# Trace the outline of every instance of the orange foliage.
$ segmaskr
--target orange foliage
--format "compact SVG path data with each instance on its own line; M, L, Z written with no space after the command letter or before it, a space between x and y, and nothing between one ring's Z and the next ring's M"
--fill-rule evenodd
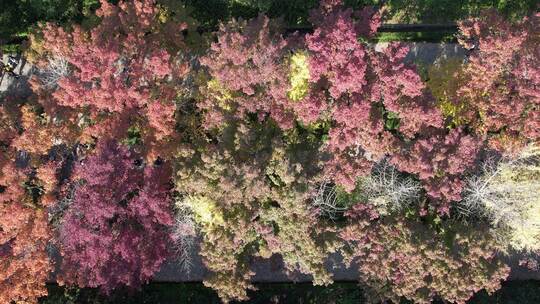
M37 303L38 298L47 294L45 284L52 267L46 251L46 245L51 236L51 232L48 226L47 214L35 206L30 206L30 199L22 186L24 174L11 163L7 163L2 169L2 174L0 182L4 189L0 196L0 303Z

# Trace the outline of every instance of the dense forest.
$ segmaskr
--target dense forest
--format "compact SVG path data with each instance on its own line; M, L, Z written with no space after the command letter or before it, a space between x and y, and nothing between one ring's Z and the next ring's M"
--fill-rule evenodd
M21 37L20 52L35 68L30 78L31 96L0 95L0 303L36 303L47 294L46 284L54 271L56 282L69 288L96 288L106 296L119 289L137 290L150 281L166 260L175 260L187 269L196 250L210 274L202 283L216 292L222 302L247 300L255 286L249 259L280 256L286 272L310 275L314 285L329 286L334 278L326 264L332 254L341 254L347 266L358 270L359 288L369 302L408 300L419 304L438 300L463 304L480 291L496 292L511 273L505 258L518 254L522 266L537 271L540 244L540 17L531 1L439 1L264 1L260 0L212 1L137 0L133 1L52 0L48 1L13 1L0 16L0 32L6 45ZM396 40L377 49L374 41L382 22L457 22L456 40L467 52L466 58L442 58L426 68L405 60L409 46ZM310 26L308 31L290 31L295 25Z

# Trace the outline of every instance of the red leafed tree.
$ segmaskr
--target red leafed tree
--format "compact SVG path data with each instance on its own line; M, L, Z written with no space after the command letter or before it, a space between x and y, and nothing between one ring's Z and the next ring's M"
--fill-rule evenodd
M359 37L367 38L374 34L380 23L380 15L369 7L359 12L343 8L340 1L322 1L320 8L311 13L311 20L315 27L314 33L306 35L306 43L309 54L309 63L311 91L295 108L299 118L308 123L329 114L331 122L327 147L331 159L327 165L327 173L338 183L350 191L355 187L356 179L360 176L368 174L373 164L385 155L396 151L402 138L411 139L425 129L442 126L441 112L435 108L431 96L425 93L423 84L414 67L403 62L408 49L398 44L391 44L379 53L366 43L359 41Z
M64 283L92 287L99 287L106 293L119 286L137 287L152 277L169 254L167 246L171 241L167 229L172 223L169 192L170 168L167 164L138 166L139 156L113 141L105 141L99 144L95 153L75 166L75 178L77 183L72 202L65 213L60 230L60 246L63 259L61 279Z
M286 108L289 101L286 94L288 86L286 58L291 47L291 42L284 39L280 34L278 25L270 21L266 16L260 15L259 17L248 22L234 20L226 24L222 24L217 34L217 42L213 43L207 55L200 60L202 64L208 68L214 87L219 86L218 90L226 91L229 98L214 99L210 98L202 102L201 107L207 111L206 119L209 127L218 126L228 115L243 119L244 115L248 113L255 113L262 119L269 115L283 128L292 128L294 120L294 116L291 110Z
M480 140L470 135L465 135L462 129L453 129L448 134L443 130L439 129L434 131L430 134L426 134L425 138L420 138L411 146L404 147L401 152L393 155L392 161L399 170L410 173L417 174L423 184L428 196L435 202L439 212L445 214L449 213L450 201L461 201L461 194L463 187L463 182L461 178L465 171L473 167L482 144Z
M437 107L434 98L426 89L414 66L406 63L407 48L395 42L377 51L364 40L375 34L380 22L380 13L369 7L359 11L344 8L339 1L322 1L320 8L312 11L310 20L314 25L314 32L305 36L305 51L301 50L302 43L292 43L295 39L285 40L271 27L272 23L262 16L249 23L233 22L223 26L217 34L218 39L202 62L208 69L212 78L203 90L205 98L200 106L205 110L207 126L214 126L229 122L233 119L246 119L245 113L257 113L259 118L272 117L281 128L289 129L296 118L306 126L321 121L329 125L328 140L324 148L329 158L325 165L325 174L348 191L355 189L357 179L370 173L373 165L386 156L397 158L419 152L419 157L411 157L401 165L402 170L419 176L431 198L435 200L440 212L446 213L450 202L460 199L461 175L473 166L481 144L477 136L467 136L462 132L449 133L444 127L442 113ZM285 92L289 89L286 51L295 49L299 55L307 57L309 77L305 94L297 95L293 101ZM440 156L459 151L450 162L441 161ZM467 147L458 147L465 142ZM453 168L459 162L459 168Z
M50 50L47 59L59 57L67 62L70 71L60 77L52 95L54 101L58 106L71 108L84 115L93 126L84 133L97 137L107 136L119 138L125 137L129 126L135 126L144 131L142 135L150 148L158 142L167 143L175 137L176 86L188 70L187 63L180 59L179 52L185 49L181 32L187 28L187 23L178 21L174 18L152 0L120 1L119 5L113 5L103 0L96 14L102 21L89 32L76 25L70 32L49 24L43 30L44 42ZM154 158L159 154L155 150L148 153Z
M487 135L490 145L501 152L513 153L529 141L538 142L540 138L540 45L538 35L540 31L540 13L526 18L514 24L506 20L494 10L488 10L478 18L467 20L460 23L461 36L460 41L463 46L471 50L468 63L465 68L465 75L467 80L459 92L461 98L466 99L468 111L464 113L477 133L483 135Z
M71 122L57 123L53 121L52 117L45 113L39 116L33 108L38 106L34 103L28 102L20 108L21 115L20 122L23 132L16 137L11 144L13 148L30 153L36 156L41 155L46 155L53 146L61 144L72 144L80 135L80 129Z

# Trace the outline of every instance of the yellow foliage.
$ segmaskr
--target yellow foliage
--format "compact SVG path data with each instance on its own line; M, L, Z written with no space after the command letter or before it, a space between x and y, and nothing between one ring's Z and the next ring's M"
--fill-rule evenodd
M439 108L444 116L445 118L450 117L452 121L452 127L463 125L467 123L467 119L463 115L467 109L467 103L458 98L457 93L464 80L461 72L463 68L463 64L459 58L451 58L441 63L432 65L428 69L428 78L427 85L436 99Z
M40 32L34 30L29 34L30 40L29 38L29 43L24 51L24 55L27 61L33 64L37 64L39 60L45 56L46 52L46 47L44 43L43 36Z
M309 72L308 57L305 52L297 52L291 56L290 61L290 68L289 81L291 87L288 92L288 96L291 100L295 101L299 101L307 95L309 88Z
M205 226L220 225L224 223L223 216L220 210L217 209L215 202L203 196L190 196L185 199L184 203L193 211L195 221L201 225Z
M165 24L169 19L169 17L170 13L166 7L160 7L160 8L157 15L157 19L158 19L160 23Z
M224 87L222 85L217 79L210 79L207 84L208 91L208 95L215 99L218 103L223 109L228 111L231 109L230 102L234 97L232 92Z

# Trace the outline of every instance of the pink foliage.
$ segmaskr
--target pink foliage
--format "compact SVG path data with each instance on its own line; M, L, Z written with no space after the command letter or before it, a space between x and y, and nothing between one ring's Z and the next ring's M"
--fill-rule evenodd
M310 80L313 84L310 94L298 105L293 105L298 118L305 123L311 123L329 113L332 123L326 148L332 159L326 165L326 173L348 191L353 191L358 177L369 174L373 163L399 149L401 138L385 126L390 112L400 121L395 130L405 137L411 139L426 129L442 127L442 116L439 110L435 107L433 98L424 91L424 85L414 67L404 62L408 49L399 44L391 44L378 53L366 43L358 41L359 37L368 37L374 34L380 23L380 13L370 8L355 12L350 9L343 9L340 1L323 1L319 10L314 10L311 14L311 20L315 26L315 33L306 35L306 43L309 53ZM327 97L326 90L331 98Z
M491 293L501 288L501 282L509 276L510 268L496 255L500 248L496 240L486 231L487 227L475 226L445 225L445 235L438 234L430 227L422 223L409 220L399 216L381 217L370 204L358 203L345 213L350 222L340 233L347 246L345 257L347 263L353 263L358 266L360 280L366 288L366 294L371 302L385 302L389 300L398 304L403 297L415 303L431 303L437 298L450 303L466 303L474 294L483 289Z
M169 187L170 169L165 163L158 167L149 165L144 168L136 167L137 155L112 141L107 141L99 145L95 154L90 156L75 168L75 177L81 181L75 192L74 198L65 215L60 232L61 251L63 256L62 267L63 280L69 284L75 283L80 286L99 287L107 292L121 285L136 287L148 280L159 268L168 255L167 245L171 241L166 229L173 223L170 207Z
M440 213L449 213L449 203L453 201L460 201L463 184L461 177L464 172L473 167L478 153L481 146L481 141L470 135L465 135L461 129L453 129L446 135L439 130L425 138L417 140L411 147L406 147L399 153L393 155L392 162L399 170L417 175L423 183L429 197L439 203L438 207Z
M494 10L485 12L478 18L464 21L460 23L461 37L460 42L467 48L472 49L465 72L468 80L459 92L461 97L470 100L471 107L468 114L473 123L476 132L489 135L488 139L491 146L505 153L513 153L515 149L530 141L536 141L540 140L540 63L540 47L537 34L540 30L540 15L536 14L516 23L512 23L506 20Z
M146 110L149 125L155 129L155 135L157 140L161 140L168 136L172 136L174 131L175 122L175 116L170 114L175 112L175 103L162 103L156 100L155 102L148 104L147 111Z
M329 130L329 140L326 147L327 151L332 155L332 159L325 165L326 172L348 191L352 191L355 187L357 177L367 175L371 170L372 165L390 151L390 147L394 140L392 135L388 132L384 130L384 123L381 112L368 101L364 100L358 95L353 95L351 105L342 105L334 109L333 118L336 125Z
M417 134L430 127L442 127L442 116L439 110L435 107L433 98L428 94L423 91L425 86L414 67L403 62L409 50L409 49L397 43L391 43L382 52L372 53L371 60L372 67L378 78L378 81L374 82L371 92L371 98L374 102L381 98L386 110L394 113L398 113L400 120L399 131L407 137L412 138Z
M176 44L183 48L181 36L177 34L170 36L168 31L160 30L162 26L158 18L159 8L153 0L121 1L117 6L102 0L101 7L96 13L101 19L101 23L89 32L76 25L70 33L60 28L49 25L44 29L45 44L49 45L54 56L59 56L68 62L73 70L71 74L60 78L57 89L51 94L59 105L79 110L90 111L91 115L99 118L95 123L99 124L103 117L127 112L135 116L131 120L141 116L148 121L148 128L156 132L155 139L160 140L174 133L175 122L174 118L176 107L175 103L176 93L175 86L186 73L188 65L177 60L171 50L165 48L164 44ZM168 28L174 27L178 33L187 28L185 23L168 21ZM112 129L117 137L125 136L127 129ZM169 42L172 38L179 41Z
M374 7L364 7L361 11L357 11L354 13L356 18L358 19L356 26L356 30L360 35L362 37L370 38L374 36L377 32L378 28L380 27L381 23L382 12L374 9Z
M343 9L340 1L323 1L319 10L314 10L310 16L315 28L314 33L306 36L306 45L308 52L310 79L310 89L308 95L296 102L288 100L286 95L287 81L283 62L290 45L276 33L269 20L261 16L246 24L234 22L221 26L217 42L213 44L209 54L200 61L209 69L210 73L228 93L231 100L217 100L211 97L199 105L206 110L206 122L209 127L219 125L233 116L241 120L246 113L257 113L261 120L269 114L282 128L290 128L296 116L302 123L307 124L330 118L329 140L326 146L330 159L326 166L326 173L347 190L352 192L358 177L368 174L373 164L385 156L400 149L402 138L412 139L425 129L442 127L442 115L434 105L434 99L424 91L424 86L414 66L404 63L408 49L398 44L391 44L381 52L377 52L365 42L361 42L357 38L373 36L380 23L380 13L370 8L355 12L351 9ZM386 127L387 113L392 113L399 122L396 133Z
M4 149L0 155L0 183L1 187L0 194L0 303L37 303L40 297L47 295L45 283L53 268L53 264L47 254L47 246L52 236L48 223L48 217L43 205L38 204L38 201L33 201L24 187L24 183L28 182L28 170L18 167L14 160L6 157L10 154ZM2 123L6 123L2 116Z
M227 24L222 24L217 34L218 41L213 43L208 54L199 61L209 69L211 76L216 79L223 88L233 92L235 98L231 101L234 117L243 118L246 113L257 113L261 120L269 114L282 128L292 128L294 117L290 110L286 110L287 98L286 93L288 88L286 67L283 63L290 47L288 42L279 35L277 25L273 24L267 17L261 15L247 23L233 20ZM216 108L216 101L210 100L201 105L208 113L207 121L211 127L220 122L225 114L219 111L232 111Z
M363 87L366 83L365 75L367 67L366 58L366 47L358 41L359 34L356 29L354 20L352 19L353 11L352 9L343 10L336 6L325 7L323 2L321 11L313 11L310 20L315 26L314 33L306 35L306 41L307 47L312 54L309 58L310 76L312 82L317 82L323 78L329 82L329 91L331 96L336 99L346 92L351 93L361 93Z

